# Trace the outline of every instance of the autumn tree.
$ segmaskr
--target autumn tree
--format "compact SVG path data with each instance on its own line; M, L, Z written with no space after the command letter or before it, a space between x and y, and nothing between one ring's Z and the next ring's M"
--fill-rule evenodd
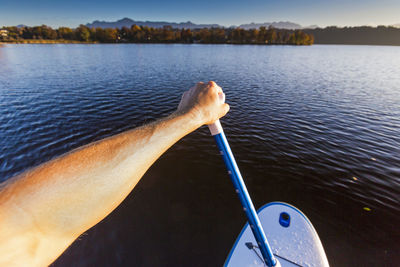
M106 28L104 31L104 39L101 41L108 43L114 43L118 41L118 33L117 29L113 28Z
M141 27L137 25L132 25L129 32L128 33L128 40L132 42L140 42L144 40L144 33Z
M211 41L211 34L209 30L210 29L204 28L202 29L197 33L196 37L197 37L196 39L202 43L210 43Z
M42 38L44 39L53 40L57 39L58 36L57 31L52 29L52 28L45 25L43 25L41 26Z
M125 27L123 27L119 30L118 34L120 37L121 41L123 41L124 42L128 40L130 34L130 30L129 28L124 26Z
M81 25L76 29L75 34L76 32L76 37L81 41L88 42L90 39L90 30L87 26L83 25Z
M171 42L175 41L175 36L172 28L173 27L168 25L163 27L161 33L159 37L159 40L163 42Z
M244 43L246 35L246 31L244 29L237 27L239 28L235 28L231 33L230 39L232 42L233 43Z
M265 43L274 44L276 43L277 39L277 34L275 29L271 27L268 27L270 28L266 31L265 38Z
M265 43L267 30L265 26L261 26L259 29L258 37L257 39L257 43Z
M246 39L247 43L256 43L258 38L259 31L256 29L251 29L247 31L247 36L246 36L247 38Z
M225 43L226 39L226 34L224 29L222 28L212 28L210 32L211 34L211 42L214 43Z
M192 43L193 41L193 35L190 29L182 29L181 32L181 42L186 43Z
M73 30L67 27L59 27L57 31L59 40L60 39L73 40L74 38L74 34Z

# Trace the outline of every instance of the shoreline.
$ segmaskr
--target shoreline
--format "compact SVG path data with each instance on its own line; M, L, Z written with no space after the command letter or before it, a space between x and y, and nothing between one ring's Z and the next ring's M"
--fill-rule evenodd
M100 42L87 42L71 40L66 40L62 39L56 40L36 39L25 39L27 40L22 40L4 41L0 41L0 44L97 44Z
M211 44L222 45L260 45L273 46L277 45L300 46L312 46L312 44L298 44L276 43L247 43L207 43L195 42L191 43L179 42L103 42L93 41L89 42L70 40L59 39L59 40L35 39L25 39L27 40L0 41L0 45L5 44L190 44L196 44L207 45Z
M140 42L121 42L115 43L93 42L89 42L69 40L46 40L30 39L25 40L11 41L0 41L0 45L13 44L89 44L107 44L105 45L113 44L117 44L115 45L122 44L183 44L194 45L192 44L199 45L250 45L273 46L308 46L321 45L325 46L334 45L360 46L382 46L399 47L400 44L378 44L356 43L314 43L310 45L283 44L271 44L249 43L202 43L198 42L194 43L166 42L153 42L155 43L150 42L146 43Z

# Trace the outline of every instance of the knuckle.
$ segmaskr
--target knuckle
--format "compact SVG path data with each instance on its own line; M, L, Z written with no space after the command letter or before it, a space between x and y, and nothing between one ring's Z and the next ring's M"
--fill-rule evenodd
M216 86L209 86L208 89L209 92L212 93L217 93L218 91Z

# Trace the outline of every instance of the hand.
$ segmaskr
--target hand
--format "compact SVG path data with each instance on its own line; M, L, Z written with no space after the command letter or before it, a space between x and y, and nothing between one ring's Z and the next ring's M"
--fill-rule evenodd
M194 116L194 118L198 119L201 125L214 123L217 120L225 115L229 110L229 105L225 103L221 103L219 95L223 93L222 89L213 81L209 81L208 83L199 82L195 86L191 88L183 94L179 105L177 111L179 113L186 114L190 114Z

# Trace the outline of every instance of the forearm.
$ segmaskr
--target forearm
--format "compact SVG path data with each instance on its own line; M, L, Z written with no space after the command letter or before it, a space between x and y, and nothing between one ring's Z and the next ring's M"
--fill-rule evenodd
M177 112L166 118L150 124L100 141L78 149L0 184L0 266L21 265L37 266L48 265L62 253L78 236L104 218L124 200L154 161L179 139L204 124L213 123L228 112L230 106L220 102L219 98L223 90L212 81L207 84L199 83L183 94Z
M30 218L38 231L50 235L56 235L72 241L82 233L94 225L106 216L121 203L156 159L178 140L201 125L196 119L189 115L179 115L175 113L168 117L150 124L95 143L79 149L38 167L18 177L13 178L0 191L0 216L7 219L11 225L21 219L21 211Z

